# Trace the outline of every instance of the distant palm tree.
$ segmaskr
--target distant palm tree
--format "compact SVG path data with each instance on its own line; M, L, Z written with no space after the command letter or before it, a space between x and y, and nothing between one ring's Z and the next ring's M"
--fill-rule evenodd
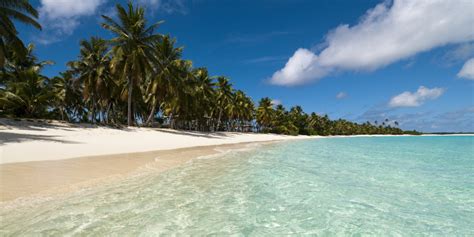
M18 37L18 33L12 20L16 20L26 24L31 25L37 29L41 29L41 25L34 19L38 18L38 13L31 5L27 0L0 0L0 69L4 66L7 55L7 47L9 44L12 48L12 50L21 56L25 56L27 51L23 43Z
M147 27L147 22L144 15L145 10L141 7L134 7L130 1L127 9L118 4L116 6L119 22L117 22L108 16L102 15L105 21L101 26L117 36L109 41L112 46L112 50L114 57L112 60L112 69L119 74L121 78L127 82L128 86L127 94L128 98L127 103L127 122L128 126L132 126L132 95L134 86L146 78L146 74L148 70L152 71L153 69L151 62L155 62L159 65L159 61L153 53L153 45L162 39L162 35L158 34L154 32L161 22L159 22Z

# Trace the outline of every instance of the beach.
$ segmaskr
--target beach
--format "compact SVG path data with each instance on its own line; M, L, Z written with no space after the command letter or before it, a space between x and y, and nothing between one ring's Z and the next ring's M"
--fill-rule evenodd
M211 133L152 128L140 128L132 127L119 129L85 124L72 124L55 121L32 120L28 121L17 121L6 119L0 119L0 201L6 201L54 190L61 192L65 190L75 190L103 180L120 178L144 168L150 169L154 172L161 172L187 162L196 157L216 154L231 149L239 149L255 144L262 144L270 142L301 139L309 139L305 136L285 136L281 135L225 132Z

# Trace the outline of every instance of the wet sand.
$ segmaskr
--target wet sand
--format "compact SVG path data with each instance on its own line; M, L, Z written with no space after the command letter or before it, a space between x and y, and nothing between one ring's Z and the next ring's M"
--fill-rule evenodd
M133 174L137 174L145 172L162 172L174 167L181 165L197 157L206 156L217 154L227 150L241 149L255 143L239 143L239 144L208 146L149 152L144 152L113 155L94 156L60 160L26 162L6 164L0 165L0 202L4 202L11 201L18 198L26 198L37 195L52 195L56 193L61 193L75 191L83 188L101 184L102 182L115 181ZM261 142L257 144L266 144L274 142Z

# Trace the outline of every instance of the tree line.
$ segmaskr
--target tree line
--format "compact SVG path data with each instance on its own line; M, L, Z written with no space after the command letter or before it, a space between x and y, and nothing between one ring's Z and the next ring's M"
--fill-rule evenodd
M16 118L37 118L56 119L72 122L84 122L108 125L149 126L165 126L175 129L206 131L266 132L296 135L402 134L406 133L417 134L417 131L404 131L398 128L398 123L387 120L380 124L367 122L360 124L341 119L333 120L315 113L306 114L299 105L286 110L282 105L275 105L269 97L262 98L256 106L253 101L244 91L235 89L229 79L224 76L211 76L206 68L194 68L191 61L182 58L183 47L176 47L176 40L170 36L157 33L158 28L162 22L147 24L145 9L130 2L125 6L118 4L116 8L117 15L116 20L103 14L101 26L114 36L110 39L95 37L80 41L80 52L76 60L67 63L67 70L54 77L50 78L42 74L42 69L53 62L41 61L34 56L34 45L25 45L18 36L13 19L41 29L41 25L37 23L38 13L27 0L0 0L0 116Z

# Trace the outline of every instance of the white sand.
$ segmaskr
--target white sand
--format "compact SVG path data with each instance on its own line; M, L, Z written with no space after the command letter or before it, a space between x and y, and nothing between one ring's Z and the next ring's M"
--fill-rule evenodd
M209 133L182 131L167 129L137 128L116 129L89 125L79 125L56 122L51 123L26 121L21 122L4 119L0 119L0 164L34 161L57 160L80 157L138 152L154 151L203 146L230 144L249 142L258 142L278 140L303 139L310 137L304 136L288 136L269 134L237 133L231 132Z

